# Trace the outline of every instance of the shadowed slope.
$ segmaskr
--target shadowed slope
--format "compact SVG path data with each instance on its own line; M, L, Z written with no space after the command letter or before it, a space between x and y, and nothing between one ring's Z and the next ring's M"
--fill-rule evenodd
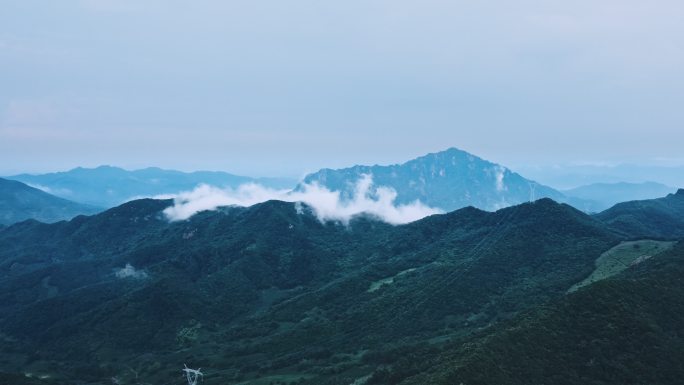
M43 222L56 222L62 220L67 220L82 214L93 214L101 210L92 206L84 205L54 196L20 182L0 178L0 225L6 225L15 223L30 219L37 220Z

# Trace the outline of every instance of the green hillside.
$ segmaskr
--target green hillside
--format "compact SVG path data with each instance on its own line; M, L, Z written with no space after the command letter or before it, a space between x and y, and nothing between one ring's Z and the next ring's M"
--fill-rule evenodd
M437 352L424 351L412 362L422 362L420 368L410 371L411 364L404 359L398 360L391 370L377 372L372 383L431 384L555 384L570 385L597 384L679 384L684 373L684 283L681 278L684 273L684 246L680 243L671 251L649 260L614 279L598 282L557 301L525 313L480 334L461 344L455 344Z
M0 341L0 369L17 373L29 371L71 383L103 381L115 376L121 384L136 383L134 372L149 383L162 383L174 378L183 364L204 368L206 384L256 383L285 377L290 382L317 384L350 383L397 359L397 352L442 346L514 317L517 313L565 296L566 290L593 272L595 259L620 241L594 219L568 206L547 199L490 213L469 208L396 227L361 216L348 225L320 222L306 207L302 214L293 204L273 201L247 208L229 208L199 214L187 221L168 223L159 213L172 202L141 199L97 215L51 225L28 222L0 230L0 329L6 338ZM379 280L391 283L370 290Z
M644 238L676 239L684 237L684 189L680 189L674 194L670 194L663 198L620 203L609 209L594 216L608 225L623 236L635 239Z

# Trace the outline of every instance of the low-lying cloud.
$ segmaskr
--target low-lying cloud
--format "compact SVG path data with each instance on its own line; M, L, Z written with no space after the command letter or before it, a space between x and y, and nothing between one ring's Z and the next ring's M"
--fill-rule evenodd
M270 200L277 200L289 202L302 202L311 207L314 213L320 221L340 221L347 224L353 217L363 214L374 216L381 220L391 224L402 224L411 222L443 211L425 205L418 200L409 204L396 204L397 193L394 189L380 186L374 187L371 175L363 175L356 184L352 199L342 199L340 191L332 191L316 183L303 185L301 189L294 191L270 189L254 183L245 184L235 189L222 189L207 185L201 185L189 192L183 192L174 196L174 205L163 211L170 221L184 220L201 211L214 210L223 206L250 206Z
M496 189L499 192L506 190L506 186L504 182L505 173L506 169L498 165L495 169Z
M137 279L143 279L147 278L147 274L145 271L139 270L134 267L129 263L127 263L124 268L121 268L115 271L115 277L122 279L130 278Z

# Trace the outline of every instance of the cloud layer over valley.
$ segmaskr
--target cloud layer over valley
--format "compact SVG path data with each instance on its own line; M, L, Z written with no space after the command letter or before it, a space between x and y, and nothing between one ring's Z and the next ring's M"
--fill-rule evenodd
M192 191L180 193L174 196L174 206L167 208L164 213L170 221L184 220L201 211L213 210L223 206L250 206L270 200L279 200L289 202L301 202L310 206L320 221L339 221L346 223L355 216L366 213L391 224L402 224L411 222L443 211L425 205L418 200L410 204L400 205L395 204L397 193L393 189L380 186L374 186L371 175L365 175L355 184L355 193L351 199L342 199L339 191L332 191L315 183L302 185L301 189L293 191L269 189L253 183L242 185L236 189L222 189L207 185L200 185Z

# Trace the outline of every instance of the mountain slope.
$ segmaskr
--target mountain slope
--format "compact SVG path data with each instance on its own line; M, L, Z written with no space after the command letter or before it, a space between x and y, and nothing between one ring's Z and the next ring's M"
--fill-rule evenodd
M245 183L258 183L268 187L277 188L292 188L297 182L284 178L253 178L235 175L223 172L200 171L190 173L152 168L130 171L115 167L107 166L102 166L93 169L77 168L70 171L38 175L21 174L7 178L37 186L60 197L101 207L113 207L136 197L149 197L166 194L173 194L194 189L198 184L207 184L219 187L236 187Z
M619 241L600 222L568 206L546 199L490 213L470 208L396 227L361 216L347 225L320 222L306 206L273 201L246 208L233 207L199 214L187 221L168 223L160 213L171 201L139 200L99 214L52 225L26 222L0 230L0 342L0 371L32 370L72 383L75 378L95 382L114 377L122 384L135 382L131 368L147 381L161 383L173 377L183 363L206 368L205 383L216 384L273 382L286 372L309 384L350 383L373 372L396 349L459 339L544 302L564 296L567 289L593 272L595 259Z
M545 197L560 201L568 201L563 194L549 187L530 181L502 166L490 162L455 148L451 148L445 151L426 155L399 165L381 166L356 166L340 170L324 169L305 177L304 183L317 183L333 190L342 191L345 196L349 197L353 195L355 182L366 174L372 175L375 186L392 187L398 194L397 203L408 203L419 200L425 204L448 211L470 206L490 211Z
M587 185L568 190L562 192L567 196L572 197L588 201L595 202L592 211L602 211L607 209L618 203L637 200L653 199L665 196L677 190L673 188L659 183L652 182L638 183L630 183L623 182L619 183L599 183Z
M604 384L679 384L684 373L684 334L684 281L680 278L684 272L684 245L680 244L668 253L630 269L620 277L591 285L552 304L533 310L480 334L461 346L455 344L438 353L423 351L414 362L424 362L419 375L413 375L404 365L412 365L406 360L397 361L396 370L380 371L371 383L379 384L400 383L405 385L432 384L466 384L479 385L501 383L516 385L550 383L567 385Z
M680 189L675 193L662 198L647 200L620 203L609 209L594 216L625 236L633 238L647 238L676 239L684 237L684 189Z
M0 225L6 225L30 219L34 219L43 222L56 222L62 220L70 219L78 215L95 213L101 210L94 207L80 204L60 198L54 196L19 182L0 178Z

